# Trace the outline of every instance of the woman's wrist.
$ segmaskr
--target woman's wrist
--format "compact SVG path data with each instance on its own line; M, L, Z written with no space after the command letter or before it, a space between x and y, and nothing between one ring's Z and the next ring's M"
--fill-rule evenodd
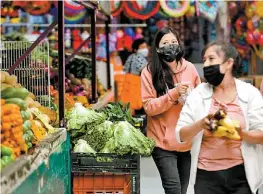
M257 130L247 131L243 130L240 135L241 135L241 138L245 141L251 144L263 144L263 131L259 130Z
M177 94L178 97L182 96L181 95L179 90L181 89L177 86L179 85L175 85L175 90Z
M181 95L179 91L179 87L176 87L177 96L180 97Z
M177 99L181 96L179 96L177 91L176 88L173 88L169 90L167 94L169 95L171 101L175 102L179 100Z

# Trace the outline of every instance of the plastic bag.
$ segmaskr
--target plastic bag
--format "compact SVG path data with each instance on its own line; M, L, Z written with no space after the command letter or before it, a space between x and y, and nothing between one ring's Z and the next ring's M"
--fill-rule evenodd
M179 103L183 105L184 105L186 100L188 96L191 92L192 90L190 86L189 84L189 86L185 94L181 95L178 100ZM179 86L181 84L188 84L190 83L180 83L175 86Z

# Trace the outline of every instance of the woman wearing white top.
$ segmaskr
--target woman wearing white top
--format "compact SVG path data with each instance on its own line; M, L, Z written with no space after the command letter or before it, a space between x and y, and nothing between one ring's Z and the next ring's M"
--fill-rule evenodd
M196 194L255 194L263 184L263 99L258 89L251 85L239 80L235 79L233 73L237 70L236 57L238 57L237 51L231 44L223 42L216 42L207 46L203 52L204 62L204 75L208 83L204 83L198 86L188 97L180 115L176 128L176 137L179 142L183 143L188 141L192 141L191 155L192 159L189 190L194 189ZM220 165L221 160L227 161L224 155L219 153L222 152L221 146L227 148L223 150L228 150L227 146L230 144L228 140L221 138L214 139L214 142L220 141L220 147L211 144L205 145L208 149L204 149L204 142L211 133L210 130L209 121L207 116L210 112L210 108L215 98L226 105L235 98L240 109L239 113L243 115L243 127L239 131L242 140L236 150L242 161L237 164L232 165L230 160L228 160L228 168L220 170L216 169L219 166L215 166L215 170L203 170L200 162L203 158L199 156L206 155L205 159ZM205 152L208 150L214 154L205 155ZM231 152L228 156L231 156Z

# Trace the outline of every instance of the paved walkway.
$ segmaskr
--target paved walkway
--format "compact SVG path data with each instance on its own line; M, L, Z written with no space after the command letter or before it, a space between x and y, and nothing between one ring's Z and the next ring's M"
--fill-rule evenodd
M164 192L162 188L160 177L156 167L151 157L146 157L148 158L142 158L141 163L141 194L164 194ZM263 189L261 189L259 193L259 194L263 194Z

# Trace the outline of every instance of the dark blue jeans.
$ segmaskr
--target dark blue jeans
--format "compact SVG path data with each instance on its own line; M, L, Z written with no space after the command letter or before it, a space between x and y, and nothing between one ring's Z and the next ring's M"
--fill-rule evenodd
M163 187L165 191L165 194L186 194L187 189L189 181L190 173L191 158L190 151L186 152L167 151L160 148L155 148L152 154L153 159L158 169L162 182Z
M217 171L207 171L198 169L197 174L195 186L195 194L252 194L252 193L248 184L245 172L244 165L239 165L229 169Z

